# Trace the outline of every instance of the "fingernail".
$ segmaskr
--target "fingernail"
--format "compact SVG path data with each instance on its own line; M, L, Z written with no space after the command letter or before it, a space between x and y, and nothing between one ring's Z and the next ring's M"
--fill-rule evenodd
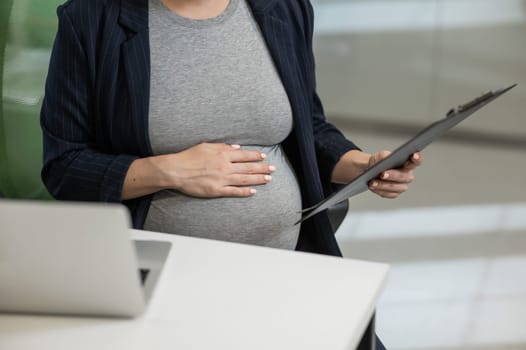
M274 172L276 169L276 167L271 165L269 167L269 171Z
M250 193L252 194L256 194L257 192L257 190L255 189L250 189Z
M267 157L265 153L261 153L261 158L264 159Z
M269 175L265 175L264 177L265 181L271 181L272 179L273 178Z
M236 149L240 149L241 146L236 144L235 145L231 145L232 147Z
M413 157L414 160L419 160L420 157L419 154L414 154Z
M381 177L383 179L387 179L389 177L389 173L383 173Z
M378 184L375 180L371 185L373 188L377 187Z

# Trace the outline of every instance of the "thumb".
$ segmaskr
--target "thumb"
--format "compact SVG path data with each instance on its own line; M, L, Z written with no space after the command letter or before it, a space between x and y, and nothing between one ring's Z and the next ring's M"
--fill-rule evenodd
M368 166L369 168L383 159L387 157L392 153L391 151L383 150L372 155L369 160Z

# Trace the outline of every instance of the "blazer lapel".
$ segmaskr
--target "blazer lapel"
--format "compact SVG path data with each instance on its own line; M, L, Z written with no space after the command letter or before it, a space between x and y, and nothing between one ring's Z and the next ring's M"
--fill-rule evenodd
M122 59L126 73L128 89L132 118L132 131L136 140L139 141L141 154L143 156L147 156L152 154L148 131L148 121L150 90L150 55L148 21L148 0L122 0L119 18L119 23L126 33L127 39L121 46Z
M309 104L305 102L303 91L305 84L301 82L297 61L297 57L293 48L292 41L290 24L270 14L268 3L265 12L259 9L266 4L261 4L261 1L251 0L250 3L253 3L253 11L254 17L259 26L266 41L267 45L290 101L292 110L295 127L298 136L303 134L303 129L306 124L300 120L309 113L307 109Z
M309 173L313 174L318 173L317 165L312 160L317 158L313 147L314 141L311 122L304 118L310 118L311 114L311 104L307 99L306 82L306 78L298 65L298 58L294 49L292 36L295 30L289 20L279 18L275 16L272 6L260 0L249 0L252 6L254 17L260 27L285 89L289 98L293 114L294 128L295 137L299 150L301 161L302 172L305 174ZM311 199L308 195L305 199L308 203L320 200L319 195ZM316 193L322 193L321 184L315 183L311 185L316 187ZM278 4L274 1L274 8Z

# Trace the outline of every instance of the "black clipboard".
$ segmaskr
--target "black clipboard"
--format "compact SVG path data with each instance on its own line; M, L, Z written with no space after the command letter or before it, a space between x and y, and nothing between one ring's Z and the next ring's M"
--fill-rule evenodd
M323 200L314 206L303 210L303 214L301 219L296 224L306 220L322 211L327 209L338 203L367 190L369 182L377 177L384 171L400 167L406 162L413 153L421 151L436 139L443 135L449 130L483 107L518 85L514 84L508 87L488 92L468 102L450 110L447 114L445 118L432 123L419 132L413 137L395 150L387 157L378 162L356 178L342 189Z

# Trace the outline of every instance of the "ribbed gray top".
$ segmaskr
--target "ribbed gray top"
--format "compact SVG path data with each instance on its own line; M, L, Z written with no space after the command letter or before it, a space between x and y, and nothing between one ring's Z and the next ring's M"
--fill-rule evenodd
M291 249L296 245L299 227L292 224L300 218L301 198L296 177L280 145L292 130L292 111L287 96L262 36L245 0L231 0L225 11L215 18L199 20L189 19L172 12L158 0L150 0L151 95L150 100L149 127L150 140L155 154L179 152L202 142L219 142L242 145L243 149L260 149L268 155L267 161L277 167L271 183L257 187L258 193L251 198L227 198L205 199L190 197L176 191L163 191L155 195L146 220L145 229L156 231Z

